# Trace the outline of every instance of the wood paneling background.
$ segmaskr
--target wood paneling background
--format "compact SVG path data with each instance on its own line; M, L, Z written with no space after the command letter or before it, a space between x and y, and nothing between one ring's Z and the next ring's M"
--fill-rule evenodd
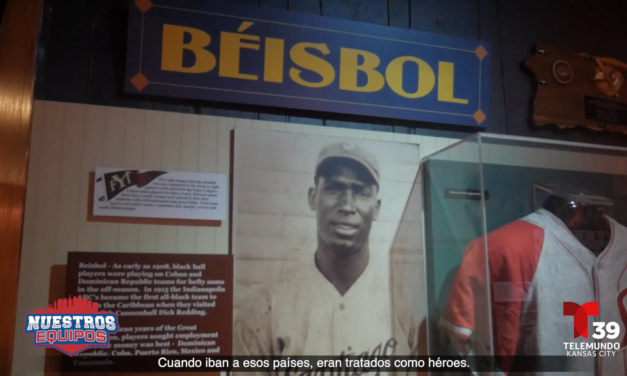
M558 48L587 52L601 56L610 56L627 61L627 52L615 42L627 36L627 30L620 25L627 14L627 1L606 0L576 7L570 0L542 1L472 0L229 0L253 6L268 7L344 19L490 41L493 47L492 96L492 125L488 132L613 145L627 145L627 136L579 129L561 130L552 127L540 128L530 125L529 110L533 94L531 80L521 67L521 63L529 56L535 44L541 42L552 43ZM127 0L45 0L44 41L41 45L37 87L37 99L139 108L337 127L460 138L481 129L449 126L441 124L372 118L271 108L141 97L129 97L123 93L126 42Z
M46 0L45 42L41 44L41 62L37 78L37 99L138 108L262 120L389 132L461 138L466 136L470 130L434 123L429 124L387 119L377 119L354 116L275 108L244 106L219 103L124 95L123 87L126 47L127 0ZM420 6L416 1L399 0L230 0L253 6L269 7L330 17L375 23L419 30L431 30L425 25L411 19L417 19ZM476 38L480 35L478 29L468 36ZM496 121L495 130L500 127L501 121Z
M16 320L16 308L18 296L17 286L20 261L24 207L27 179L27 170L33 105L35 60L39 31L39 24L41 12L41 0L9 0L0 2L0 12L3 12L0 30L0 299L3 308L0 313L0 375L9 375L11 368L13 352L14 324Z

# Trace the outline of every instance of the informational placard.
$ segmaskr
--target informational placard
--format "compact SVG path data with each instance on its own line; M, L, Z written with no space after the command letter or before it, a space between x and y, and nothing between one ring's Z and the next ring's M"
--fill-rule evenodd
M99 216L154 218L208 220L225 220L227 216L228 200L227 175L202 173L147 170L138 170L119 168L96 168L94 186L93 215Z
M584 96L584 105L585 117L588 119L597 120L601 122L617 124L623 125L627 125L627 103L624 103L613 101L588 96Z
M150 254L70 252L68 256L66 291L71 296L79 296L99 304L100 309L118 314L120 328L117 334L111 336L109 347L86 351L77 356L72 362L65 362L63 369L80 370L81 364L87 366L92 365L89 360L102 362L103 372L122 371L116 369L116 358L134 356L221 356L232 355L232 337L233 293L232 285L233 261L232 255Z

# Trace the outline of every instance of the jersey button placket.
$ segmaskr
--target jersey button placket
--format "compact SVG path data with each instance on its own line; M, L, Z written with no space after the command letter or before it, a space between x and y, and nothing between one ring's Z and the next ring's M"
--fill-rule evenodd
M341 351L346 351L343 335L344 326L346 325L344 314L346 308L344 302L340 301L341 302L336 303L333 314L333 324L334 328L333 333L334 338L332 339L334 354L339 355Z

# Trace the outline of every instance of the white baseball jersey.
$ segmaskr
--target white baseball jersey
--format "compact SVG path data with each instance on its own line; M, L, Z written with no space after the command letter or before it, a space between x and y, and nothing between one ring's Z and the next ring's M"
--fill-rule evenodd
M410 355L410 351L417 346L417 329L415 323L407 323L411 316L405 312L394 313L389 268L389 256L374 257L371 253L369 264L359 278L343 297L318 270L312 256L310 261L294 268L282 281L264 288L253 294L239 312L234 324L234 355L315 356L370 355Z
M488 235L488 249L490 268L490 286L492 314L492 330L488 329L485 245L482 238L475 240L468 246L440 324L442 328L462 338L471 339L474 353L502 356L531 355L568 355L564 342L586 343L619 342L623 349L613 355L595 358L575 356L569 357L566 366L567 372L558 375L626 375L627 357L624 348L627 340L625 323L627 319L625 298L627 289L627 228L609 218L612 236L606 248L598 257L580 243L563 222L547 210L541 209L534 213L498 229ZM564 316L564 302L572 302L582 305L589 302L600 302L600 317L590 317L589 338L582 337L574 338L574 316ZM592 336L596 329L591 324L595 322L618 322L622 331L617 339L595 340ZM499 366L506 374L510 369L512 361L505 361ZM489 347L488 336L493 333L493 351Z

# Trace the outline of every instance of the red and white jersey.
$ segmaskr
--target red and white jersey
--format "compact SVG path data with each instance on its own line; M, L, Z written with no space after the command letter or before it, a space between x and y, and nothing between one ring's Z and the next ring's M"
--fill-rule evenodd
M569 356L566 369L574 375L626 375L627 355L624 349L627 341L626 331L627 311L626 307L627 283L627 229L609 217L612 236L608 246L598 257L585 247L558 218L548 211L540 210L498 229L488 235L491 304L488 304L488 293L484 239L480 238L470 243L451 291L448 304L441 318L440 327L464 339L470 339L474 353L480 355L513 356L519 355L568 356L564 343L594 343L592 322L617 322L621 330L619 337L613 340L603 339L598 342L621 342L621 349L612 356L598 357ZM589 338L574 338L574 316L564 316L564 302L574 302L581 305L590 302L600 302L600 317L590 317ZM509 372L512 361L505 361L499 365L504 374ZM489 329L488 305L492 311L492 330ZM492 333L493 349L489 347ZM591 370L585 374L581 370Z

